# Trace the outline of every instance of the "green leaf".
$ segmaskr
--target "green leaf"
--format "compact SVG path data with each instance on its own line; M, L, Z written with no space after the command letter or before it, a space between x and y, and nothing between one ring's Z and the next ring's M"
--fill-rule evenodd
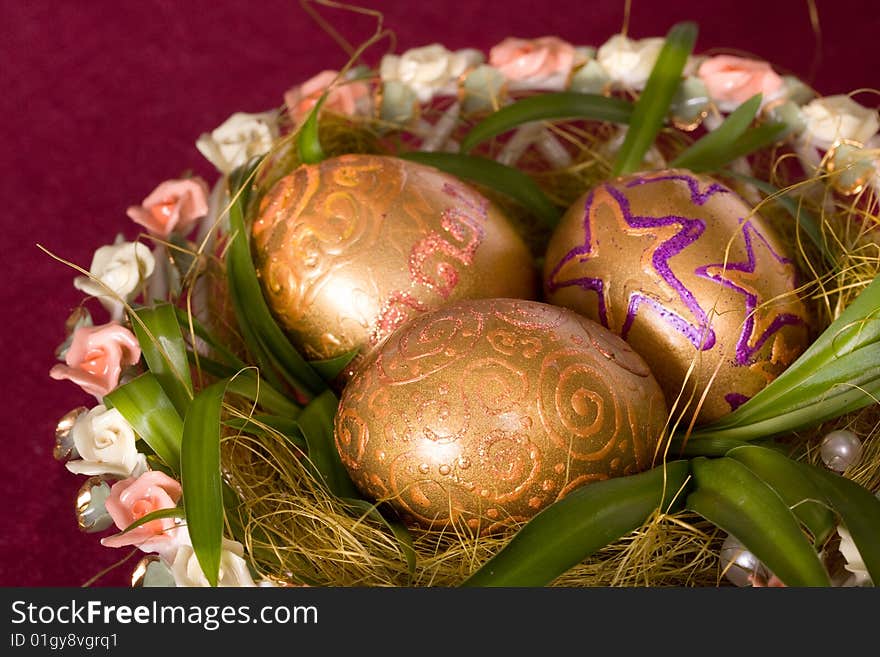
M720 158L715 166L716 170L738 158L760 150L777 142L785 130L787 125L780 123L766 123L746 130L737 142L732 145L724 158Z
M227 392L237 394L255 403L267 411L293 418L297 416L301 409L295 402L289 399L279 392L265 380L260 379L258 371L255 367L242 366L242 369L227 365L202 356L198 361L199 366L204 373L217 378L231 378ZM195 363L195 356L190 351L189 356L190 362Z
M248 417L233 417L224 421L223 425L235 430L271 438L273 436L266 429L279 433L284 436L297 447L303 451L307 451L307 444L299 426L296 421L287 417L263 414L260 414Z
M243 199L233 187L232 195L235 200L230 209L230 224L232 235L227 252L226 261L230 295L240 329L249 349L257 359L264 376L272 378L271 372L276 368L288 383L296 389L314 395L326 389L326 384L292 345L274 319L265 301L251 256L244 219ZM249 188L250 182L246 181L241 189Z
M185 517L184 509L180 507L159 509L149 513L136 520L126 527L119 535L125 534L137 528L155 520L159 520L169 518L181 518Z
M823 238L819 223L815 216L808 210L788 196L782 193L780 189L763 180L732 171L726 170L723 174L745 181L765 193L775 201L781 204L796 221L799 226L820 252L829 267L833 269L836 265L835 260Z
M119 411L136 433L175 473L180 470L180 453L183 429L183 421L154 374L147 372L120 386L104 397L105 403Z
M248 366L220 340L215 336L195 317L183 309L174 307L179 325L185 335L189 335L191 331L197 337L205 341L216 354L225 364L230 366L237 370L243 369Z
M216 586L218 582L222 543L224 512L222 483L220 469L220 413L228 381L220 381L199 392L193 400L184 420L181 454L181 481L186 518L193 549L204 574L211 586Z
M558 92L538 95L524 98L502 108L471 129L462 140L460 149L461 153L467 153L479 144L497 135L527 123L542 120L582 119L604 121L623 124L629 123L632 115L633 105L625 100L594 94L587 94L572 92Z
M176 313L171 303L163 303L150 307L143 307L135 310L131 323L147 364L180 415L184 415L193 395L193 387L187 359L186 346L178 322Z
M332 391L328 390L309 402L296 420L306 441L308 458L317 475L325 484L330 492L340 498L358 498L358 493L339 457L334 438L333 423L338 404L338 400Z
M731 450L727 455L743 464L774 490L814 537L814 545L818 547L824 544L835 528L836 523L834 515L820 490L810 478L806 477L796 462L778 451L754 445L745 445Z
M700 428L690 437L691 442L706 437L732 439L745 441L793 431L812 426L877 402L880 391L880 282L880 277L873 280L848 307L813 343L808 349L777 378L740 407L716 422Z
M671 162L672 167L689 169L695 172L707 171L721 166L725 163L735 158L728 157L728 153L737 143L752 122L761 104L762 96L760 92L736 108L717 129L708 133L698 140Z
M456 176L488 187L513 199L541 221L543 225L551 229L555 227L562 213L548 198L531 177L517 169L483 157L451 153L423 152L400 153L399 157L431 166Z
M355 349L336 357L325 359L308 361L310 366L327 382L333 382L338 376L354 359L359 354L359 349Z
M880 500L866 488L842 476L811 465L799 463L804 472L820 489L828 501L839 515L843 524L849 532L859 552L875 587L880 581L880 506Z
M670 511L680 506L680 494L688 478L688 461L675 461L642 473L589 484L575 490L538 513L515 534L510 542L461 584L468 587L477 586L512 587L544 586L603 547L640 527L655 510Z
M727 457L712 459L697 456L691 463L695 485L686 502L687 508L708 520L735 537L788 586L830 586L829 577L817 554L801 529L796 517L778 494L747 467L738 461Z
M653 143L668 113L672 99L680 84L683 71L695 43L698 30L695 23L687 22L674 25L669 31L662 49L648 79L645 87L634 107L628 130L624 142L617 155L613 169L615 175L629 174L641 170L645 154Z
M297 145L300 161L306 164L315 164L323 161L326 157L322 148L319 137L318 122L318 116L321 108L326 100L328 92L325 91L310 112L297 137Z

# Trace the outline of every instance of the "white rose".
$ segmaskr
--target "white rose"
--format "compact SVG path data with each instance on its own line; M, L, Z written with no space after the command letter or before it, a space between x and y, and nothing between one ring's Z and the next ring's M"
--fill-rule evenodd
M664 38L648 38L640 40L632 40L623 35L619 34L612 37L600 47L597 53L597 60L604 68L613 82L621 86L637 90L643 89L654 65L664 44Z
M251 114L238 112L232 115L222 124L211 132L202 134L196 142L196 147L221 173L227 174L253 157L264 154L270 150L273 142L279 134L276 112Z
M155 267L155 259L147 246L138 242L125 242L120 234L114 244L101 247L94 253L90 268L91 277L79 276L74 279L74 287L98 299L109 312L114 320L121 320L123 313L123 302L129 301L152 274Z
M864 561L849 532L844 526L838 526L838 532L840 539L839 550L846 562L844 568L853 574L852 586L861 586L870 585L871 578L867 571Z
M805 132L812 140L813 145L822 149L829 149L837 140L850 140L864 144L880 130L880 121L877 110L867 108L854 101L848 95L836 95L814 99L802 108L802 116L806 124Z
M144 457L137 452L135 432L117 409L108 409L103 405L98 405L89 411L78 416L71 430L73 441L81 460L70 461L66 465L67 469L76 474L92 475L109 474L130 477L136 470L145 466Z
M452 52L438 43L423 47L412 49L400 56L391 54L386 55L382 58L380 66L380 75L383 82L400 82L411 88L416 94L420 102L428 102L436 95L442 93L455 93L457 78L470 67L482 63L483 55L479 51L468 49Z
M227 539L223 539L218 580L218 586L225 587L256 587L243 556L244 552L242 544ZM178 587L208 587L209 583L202 570L197 558L190 545L180 545L171 567L172 574Z

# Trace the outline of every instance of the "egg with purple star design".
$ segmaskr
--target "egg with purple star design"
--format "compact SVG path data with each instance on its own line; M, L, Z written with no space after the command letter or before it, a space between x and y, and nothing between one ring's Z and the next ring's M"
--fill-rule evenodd
M544 266L545 300L570 308L594 320L623 338L645 359L663 389L672 412L702 424L719 419L745 402L778 376L808 346L810 325L807 309L797 293L798 271L787 246L771 226L739 194L717 181L680 168L627 175L602 183L584 194L569 208L549 241Z

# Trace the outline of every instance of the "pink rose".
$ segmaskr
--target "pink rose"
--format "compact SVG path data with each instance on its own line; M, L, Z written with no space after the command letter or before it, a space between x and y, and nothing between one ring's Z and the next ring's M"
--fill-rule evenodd
M489 55L489 63L498 70L509 80L520 83L520 86L529 86L534 88L561 89L565 87L575 61L575 50L572 45L556 37L550 36L530 40L514 38L507 38L492 48Z
M182 494L181 484L160 471L148 471L136 478L128 478L117 482L111 487L110 494L105 503L107 511L119 529L123 530L136 521L148 514L161 509L174 508ZM134 545L146 552L166 552L177 547L176 538L179 527L173 518L164 518L148 522L124 534L106 537L101 540L102 544L109 547L120 547Z
M338 72L333 70L324 70L302 84L289 89L284 95L284 101L287 107L291 120L298 123L306 117L325 91L337 78ZM329 92L322 108L344 115L353 116L359 113L370 93L369 87L365 82L359 81L349 82L341 79L340 84Z
M767 101L784 86L782 78L776 74L767 62L726 55L720 55L704 60L698 70L698 76L706 85L709 95L716 103L721 111L731 111L756 94L763 93L763 103Z
M50 371L50 376L57 380L69 379L100 400L117 386L123 367L137 363L141 353L136 337L129 330L114 322L98 326L81 326L74 331L72 342L65 356L66 365L62 364L55 365Z
M169 180L162 183L145 198L141 206L128 207L127 215L135 222L145 227L150 234L164 238L175 232L185 235L191 231L197 220L205 216L208 211L207 199L209 192L207 184L200 176L188 179Z

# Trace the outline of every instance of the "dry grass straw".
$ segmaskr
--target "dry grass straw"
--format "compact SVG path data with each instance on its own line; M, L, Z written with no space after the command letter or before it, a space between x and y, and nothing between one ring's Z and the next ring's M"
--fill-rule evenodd
M315 481L301 452L280 435L268 430L262 436L234 435L224 439L224 461L227 479L240 494L242 504L232 520L260 572L281 582L325 586L455 586L505 545L515 527L505 534L477 537L451 530L445 532L412 530L418 559L414 572L409 572L403 550L385 527L350 510ZM810 244L781 205L764 201L757 207L792 247L804 278L801 292L815 313L818 334L880 270L880 250L874 232L880 223L877 199L868 191L851 197L833 194L822 171L804 178L786 149L764 151L751 158L755 176L772 183L797 199L819 219L823 236L838 265L831 271L823 265L816 246ZM555 586L715 586L725 584L717 557L724 534L697 516L685 512L674 515L655 515L637 531L608 546L557 579ZM531 174L554 202L563 207L609 175L612 158L604 145L616 135L612 126L570 122L548 126L555 138L575 150L571 166L550 171L533 148L526 152L517 166ZM864 457L847 475L876 492L880 487L880 414L876 405L809 431L785 438L799 457L818 464L820 439L832 428L851 428L864 438ZM320 123L320 139L327 155L357 152L390 153L408 142L377 121L347 119L327 113ZM281 139L257 179L257 198L276 180L298 165L292 134ZM517 207L489 190L484 190L510 213L539 255L548 236ZM658 151L669 160L692 140L689 135L670 129L659 135ZM483 149L490 154L502 145L498 138ZM757 198L739 184L731 181L746 198ZM422 118L433 121L429 110ZM469 127L462 123L459 134Z

